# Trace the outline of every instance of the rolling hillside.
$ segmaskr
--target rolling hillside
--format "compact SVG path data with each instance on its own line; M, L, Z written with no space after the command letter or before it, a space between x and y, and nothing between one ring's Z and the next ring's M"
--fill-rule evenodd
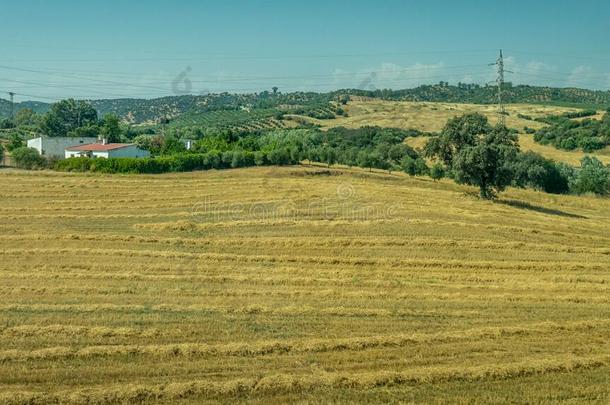
M610 147L595 152L587 154L581 151L567 151L556 149L554 146L542 145L535 142L532 135L526 134L519 134L519 144L522 151L533 151L547 158L560 162L566 163L573 166L579 166L582 158L585 156L594 156L605 164L610 165ZM421 150L429 139L426 137L415 137L413 138L407 138L405 141L408 145L416 149Z
M492 124L498 123L498 107L493 105L468 104L464 103L402 102L355 97L344 109L348 112L348 117L339 117L329 120L318 120L304 117L311 122L326 128L341 126L352 128L357 128L365 126L375 126L408 129L416 129L426 132L435 132L440 131L449 119L463 114L477 112L486 115ZM528 104L514 104L506 106L508 114L506 121L508 127L520 129L527 127L537 129L545 125L540 122L519 118L519 114L528 115L533 118L541 117L579 110L574 108Z
M350 90L349 94L397 101L416 101L491 104L497 103L497 87L492 85L460 84L456 86L443 82L442 84L430 85L424 85L413 89L364 91L360 90ZM518 85L514 86L510 83L506 83L503 89L503 97L506 103L548 104L571 104L604 107L610 105L610 91L591 90L576 88L559 88Z
M246 130L289 128L305 124L328 128L340 126L351 128L374 126L420 130L426 132L435 132L441 129L449 118L468 113L478 112L487 116L493 124L498 121L497 108L491 95L487 98L482 96L495 89L491 87L435 85L406 90L368 92L356 90L346 90L329 93L306 93L214 94L198 96L180 96L155 99L113 99L91 101L101 117L108 112L115 113L131 124L154 127L167 118L172 129L189 128L203 129L213 127ZM524 150L532 150L550 158L576 165L585 154L579 151L564 151L535 143L530 135L525 135L525 128L537 130L547 125L532 119L582 110L585 106L606 104L606 92L592 91L580 89L555 89L527 86L510 87L508 99L514 103L507 106L507 125L522 132L521 145ZM42 113L49 108L48 104L36 102L24 102L16 105L16 110L27 107ZM610 163L610 147L592 153L605 163ZM0 99L0 116L9 114L9 102ZM421 147L426 141L422 139L413 138L408 140L410 146ZM395 100L423 99L431 101L397 101ZM460 102L444 102L445 98ZM516 102L526 100L531 103Z
M15 103L14 110L16 112L20 110L25 108L29 108L40 114L47 112L50 107L50 104L44 102L32 101L24 101L26 102ZM10 101L0 98L0 118L6 118L10 117L11 106Z
M441 130L449 118L465 114L477 112L485 115L493 125L498 121L497 107L492 105L484 105L457 103L403 102L388 101L356 97L344 108L348 113L347 117L340 117L330 120L318 120L307 117L298 118L325 128L341 126L349 128L359 128L365 126L375 126L408 129L417 129L424 132L437 132ZM506 106L509 115L505 118L507 125L520 131L520 143L522 150L526 151L530 150L552 159L574 165L578 165L585 153L581 151L567 151L559 150L551 146L540 145L534 141L532 136L524 133L526 127L534 129L540 129L547 124L521 117L541 118L551 115L559 115L563 113L578 111L579 109L571 107L550 106L531 104L514 104ZM610 165L610 147L590 154ZM416 137L405 140L409 145L416 148L422 148L427 141L427 137ZM592 118L601 118L601 113Z
M245 169L156 176L118 176L0 171L2 198L0 229L0 317L0 403L121 403L202 401L280 403L296 402L445 402L532 403L568 401L607 403L609 396L610 344L610 201L602 198L562 196L511 189L495 204L473 198L474 190L448 182L381 173L306 167Z
M289 112L295 108L318 108L334 100L346 100L349 96L371 98L379 100L425 102L486 104L495 104L497 100L497 89L492 86L464 85L453 86L445 83L436 85L424 85L413 89L368 91L348 89L325 93L302 92L286 93L275 93L264 92L253 94L221 94L172 96L154 99L109 99L93 100L92 104L98 111L100 115L111 112L116 114L126 121L135 124L158 122L165 118L176 118L183 114L203 114L211 111L268 108ZM506 102L514 104L533 104L570 105L578 108L610 106L610 92L571 88L555 88L528 86L509 86L504 91ZM33 108L38 112L46 112L50 104L38 102L25 102L16 104L16 110L23 108ZM10 108L8 101L0 99L0 117L8 117Z

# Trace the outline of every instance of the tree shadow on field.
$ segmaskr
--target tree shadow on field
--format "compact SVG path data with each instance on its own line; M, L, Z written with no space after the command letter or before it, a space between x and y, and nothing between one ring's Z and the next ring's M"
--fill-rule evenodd
M545 214L577 219L588 219L587 217L558 210L540 206L533 205L529 203L517 200L496 200L495 203L510 206L516 208L523 209Z

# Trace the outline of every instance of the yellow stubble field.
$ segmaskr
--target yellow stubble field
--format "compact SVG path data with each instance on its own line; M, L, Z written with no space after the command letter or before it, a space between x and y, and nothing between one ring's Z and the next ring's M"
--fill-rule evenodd
M558 196L511 188L497 203L477 200L475 190L443 181L355 170L307 167L245 169L151 176L69 174L0 170L0 403L201 403L205 401L279 403L301 400L312 402L542 402L573 401L608 403L610 376L610 200L591 197Z

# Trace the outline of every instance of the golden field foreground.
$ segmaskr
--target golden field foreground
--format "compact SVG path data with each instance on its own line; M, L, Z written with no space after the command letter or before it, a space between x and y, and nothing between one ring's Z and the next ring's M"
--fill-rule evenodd
M608 403L610 387L610 200L590 197L557 196L522 190L510 190L496 203L479 201L468 187L399 175L309 167L261 168L152 176L112 176L0 170L0 403L72 403L209 401L280 403L299 400L314 402L553 402L564 401Z

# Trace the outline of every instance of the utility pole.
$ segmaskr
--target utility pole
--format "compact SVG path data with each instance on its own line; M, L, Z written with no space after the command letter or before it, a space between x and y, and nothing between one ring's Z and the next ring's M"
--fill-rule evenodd
M505 125L505 121L506 113L505 106L503 98L504 76L506 71L504 67L504 60L502 50L500 50L499 57L495 63L489 65L492 66L496 66L498 75L496 81L498 88L498 95L499 117L499 125Z
M15 93L13 92L9 92L11 106L10 109L11 120L14 121L14 99Z

